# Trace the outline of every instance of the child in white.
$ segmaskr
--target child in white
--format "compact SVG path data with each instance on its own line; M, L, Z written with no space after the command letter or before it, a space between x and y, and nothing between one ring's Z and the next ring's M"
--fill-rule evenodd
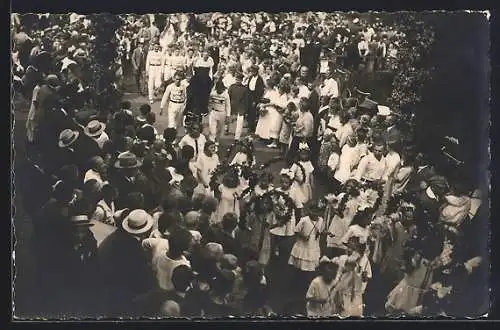
M301 218L295 229L295 233L297 234L297 239L292 249L288 263L298 269L305 272L314 272L319 264L320 252L319 238L323 228L323 218L319 216L319 211L313 208L309 208L310 215Z
M293 164L290 169L294 176L293 187L299 190L304 197L304 202L307 202L312 199L313 181L313 177L314 167L310 159L310 151L308 145L305 143L300 143L299 148L299 161Z

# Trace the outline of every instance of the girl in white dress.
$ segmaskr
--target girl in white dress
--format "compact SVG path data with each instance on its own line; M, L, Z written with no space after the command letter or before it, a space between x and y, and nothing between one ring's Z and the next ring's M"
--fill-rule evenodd
M209 187L209 185L213 172L219 164L219 158L216 152L216 148L215 143L211 141L206 141L204 148L204 152L199 154L197 161L197 173L198 181L200 184L200 192L203 192L204 194L213 195L213 193Z
M217 210L215 214L215 224L221 223L224 215L231 212L235 213L239 219L240 211L239 198L244 189L236 172L230 172L223 178L223 183L219 185L218 190L220 194L219 199L219 204Z
M288 263L297 269L304 272L314 272L319 265L320 253L319 238L324 225L324 221L321 215L323 211L319 208L315 202L311 201L306 206L306 210L309 215L302 217L295 228L296 237L297 239L292 249Z
M256 128L255 134L260 138L264 140L270 139L270 129L272 125L272 120L278 116L277 110L273 103L276 103L279 98L279 93L273 82L270 80L266 80L267 87L262 98L269 100L269 103L262 103L258 105L259 113L259 118L257 123Z
M357 252L350 248L347 254L332 259L333 262L339 265L336 281L338 281L333 292L334 309L334 313L343 317L363 317L363 282L361 276L356 271L361 255Z
M308 145L305 143L299 143L299 161L293 164L290 169L294 176L294 180L293 185L294 189L299 190L304 197L304 202L308 202L312 199L313 181L313 177L314 167L310 159L310 151Z
M337 212L333 212L331 219L326 219L328 225L327 232L328 230L327 245L327 253L329 257L335 257L345 253L345 246L342 241L350 226L357 212L359 203L360 193L356 186L356 180L348 180L345 185L345 191L341 193L337 196L338 203L334 209Z
M308 214L300 219L295 228L296 240L291 251L288 264L292 266L295 271L293 277L293 287L297 295L303 298L307 290L307 286L311 281L319 264L320 254L320 234L323 230L324 222L321 216L323 212L316 203L312 201L306 205L305 209Z
M319 276L315 277L310 284L306 296L306 309L308 317L332 317L334 312L333 299L333 293L336 283L335 278L338 266L329 259L324 257L320 259L320 263L318 268L319 272Z

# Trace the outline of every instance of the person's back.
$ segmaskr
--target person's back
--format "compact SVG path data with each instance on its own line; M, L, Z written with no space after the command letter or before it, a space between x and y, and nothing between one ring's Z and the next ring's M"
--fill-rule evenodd
M146 254L144 253L139 240L124 231L120 229L114 232L103 240L98 250L102 275L103 292L106 292L109 300L106 302L112 312L125 313L130 306L130 303L134 297L147 291L153 287L155 282L153 274L148 265Z
M245 113L248 102L248 95L249 97L248 89L240 83L236 83L231 85L228 92L230 98L231 108L231 112L241 114Z

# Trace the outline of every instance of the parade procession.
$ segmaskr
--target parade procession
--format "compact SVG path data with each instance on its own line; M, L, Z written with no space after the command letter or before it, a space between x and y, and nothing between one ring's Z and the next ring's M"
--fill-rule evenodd
M17 265L16 304L44 317L166 318L293 317L322 318L424 316L476 316L483 312L489 264L485 247L488 235L488 191L464 169L477 165L461 154L464 138L432 126L440 114L417 109L431 107L431 101L421 102L417 83L430 84L440 72L424 70L421 58L429 58L441 35L426 21L412 14L354 13L254 13L152 14L11 14L11 57L13 93L16 217L23 217L22 224L15 224L17 247L29 256L29 266ZM433 98L445 105L443 93Z

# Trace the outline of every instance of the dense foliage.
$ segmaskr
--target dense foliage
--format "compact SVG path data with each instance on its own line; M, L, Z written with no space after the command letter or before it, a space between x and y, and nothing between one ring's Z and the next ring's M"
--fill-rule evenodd
M404 112L417 110L422 101L422 90L432 77L434 68L429 59L435 39L435 32L432 26L424 21L424 13L399 13L394 23L403 37L399 40L399 44L397 50L397 57L393 64L395 75L392 92L389 101L392 108Z

